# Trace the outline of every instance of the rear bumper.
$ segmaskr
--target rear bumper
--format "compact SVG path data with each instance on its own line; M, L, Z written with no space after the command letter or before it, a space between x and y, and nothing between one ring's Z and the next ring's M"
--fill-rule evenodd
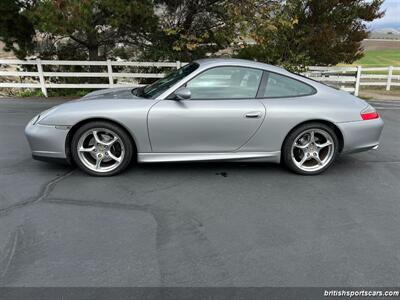
M32 156L36 159L42 158L42 160L46 158L51 159L67 159L65 144L66 138L68 133L68 129L59 129L55 126L43 125L38 124L34 125L30 121L25 129L25 134L29 144L32 152Z
M384 123L382 119L378 117L378 119L350 122L339 123L335 124L339 127L343 135L344 145L342 153L351 153L365 151L375 149L379 146L379 140L383 129Z

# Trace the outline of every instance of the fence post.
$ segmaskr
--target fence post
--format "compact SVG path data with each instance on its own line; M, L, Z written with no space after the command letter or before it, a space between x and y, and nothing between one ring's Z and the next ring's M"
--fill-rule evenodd
M176 61L176 67L177 69L181 68L181 62L180 61Z
M114 84L113 81L113 74L112 65L110 60L107 60L107 69L109 81L109 87L112 88Z
M354 95L357 96L358 96L360 87L361 76L362 68L361 66L357 66L356 81L355 86L355 90Z
M390 91L391 84L393 72L393 66L389 66L388 71L388 75L386 89L388 91Z
M41 90L45 97L48 97L47 91L45 83L45 79L44 77L43 70L42 66L41 61L40 59L36 59L37 66L37 70L39 74L39 79L41 87Z

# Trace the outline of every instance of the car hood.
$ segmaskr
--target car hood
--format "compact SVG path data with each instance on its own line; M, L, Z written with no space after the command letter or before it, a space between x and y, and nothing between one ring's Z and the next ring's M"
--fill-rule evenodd
M123 87L121 88L111 88L107 89L99 90L89 93L83 97L79 99L78 100L78 101L83 100L89 100L110 99L136 99L140 98L136 96L131 91L136 88L132 87Z
M135 96L132 91L135 87L124 87L122 88L113 88L100 90L89 93L81 98L63 103L53 107L52 108L41 113L39 123L43 125L55 125L59 124L70 125L71 121L71 115L75 115L83 117L105 117L107 113L113 110L126 110L127 103L135 99L136 106L129 105L129 108L136 109L146 108L148 105L152 105L153 102L148 100L155 100Z

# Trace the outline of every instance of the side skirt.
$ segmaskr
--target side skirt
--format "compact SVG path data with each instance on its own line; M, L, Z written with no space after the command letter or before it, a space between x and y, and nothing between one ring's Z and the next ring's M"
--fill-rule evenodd
M138 153L138 162L173 162L196 161L250 161L271 162L280 163L281 151L276 151L274 152L239 152L217 153Z

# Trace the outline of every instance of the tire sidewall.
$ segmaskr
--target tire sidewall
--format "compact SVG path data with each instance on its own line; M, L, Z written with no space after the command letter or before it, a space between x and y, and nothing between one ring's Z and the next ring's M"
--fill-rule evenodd
M333 164L337 157L339 152L339 142L337 137L333 129L325 124L319 123L307 123L300 126L291 131L285 140L282 149L282 157L283 161L288 168L294 172L298 174L305 175L316 175L321 173L325 171ZM316 171L306 171L301 169L295 165L291 156L292 146L296 137L305 131L310 129L318 129L323 130L327 132L331 135L334 145L334 152L332 157L329 163L321 169Z
M103 177L116 175L120 173L127 168L130 163L132 159L133 153L133 148L132 143L128 134L124 129L119 126L109 122L100 121L96 121L85 124L79 128L77 130L74 134L71 143L71 152L73 160L79 168L88 174L94 176ZM106 172L96 172L86 167L81 161L79 157L77 152L77 148L78 142L80 138L84 133L93 128L103 128L108 129L118 134L123 144L125 149L125 153L124 158L120 165L112 171Z

